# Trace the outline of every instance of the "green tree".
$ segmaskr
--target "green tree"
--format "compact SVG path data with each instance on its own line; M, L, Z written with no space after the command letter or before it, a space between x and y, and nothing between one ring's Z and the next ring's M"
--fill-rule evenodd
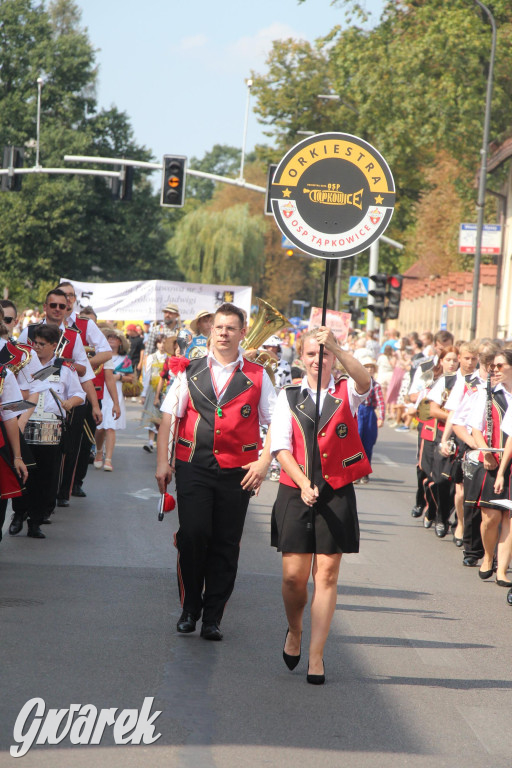
M221 211L212 211L207 206L203 206L185 216L179 223L170 245L177 258L177 263L188 281L193 282L217 283L251 285L258 291L260 287L264 264L264 238L267 225L262 216L250 216L248 204L232 206Z
M217 144L200 159L193 157L190 160L189 167L195 170L233 178L237 178L239 173L241 154L241 150L227 145L221 145ZM216 185L214 181L198 177L190 176L187 179L187 198L194 198L201 202L205 202L212 199Z
M37 299L37 286L42 281L54 282L62 275L84 280L121 280L153 277L177 278L180 274L165 248L171 217L165 216L144 172L138 169L135 173L133 202L124 204L113 201L106 179L80 176L33 174L23 176L22 192L0 194L0 251L2 263L1 287L19 288L22 274L25 301ZM35 165L37 77L42 77L40 162L45 167L62 167L64 154L106 155L151 161L151 152L135 142L128 115L115 109L97 111L95 98L96 68L94 52L86 33L80 26L80 12L73 0L56 0L48 5L31 0L1 0L0 41L2 56L0 67L0 146L11 144L25 147L25 166Z
M412 2L388 2L377 25L370 29L362 23L365 19L360 6L352 2L341 3L350 10L352 24L344 29L337 27L314 44L292 40L274 43L265 75L253 75L257 109L277 145L277 158L297 140L297 130L331 131L339 130L366 138L384 155L392 170L397 188L397 203L389 231L391 237L413 241L423 207L416 204L428 189L431 177L428 172L438 161L441 152L447 153L460 168L462 174L456 186L461 206L468 209L475 201L474 177L479 164L491 34L487 18L467 0L416 0ZM509 129L509 106L512 96L511 64L512 10L509 0L496 0L491 4L498 28L498 37L493 100L491 138L501 140ZM321 101L317 96L323 93L335 93L341 98L337 101ZM442 229L438 234L441 241L451 240L453 233Z

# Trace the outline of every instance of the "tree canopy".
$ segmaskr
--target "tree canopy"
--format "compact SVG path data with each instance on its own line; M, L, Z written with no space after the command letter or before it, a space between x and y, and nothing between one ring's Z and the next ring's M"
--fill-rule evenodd
M21 192L0 194L0 252L2 260L2 287L13 286L27 300L37 300L37 286L45 282L55 282L61 274L84 280L111 280L153 278L157 274L170 280L180 275L165 247L168 231L163 213L145 173L137 169L135 173L133 202L125 204L113 201L107 179L79 176L35 174L23 175ZM94 51L85 31L80 27L80 12L73 0L55 0L47 6L34 0L2 0L0 24L0 146L12 144L25 149L25 168L34 165L37 116L37 78L42 77L41 102L40 162L43 167L64 167L64 154L104 155L151 161L151 151L136 143L128 116L114 108L98 111L95 97L96 67Z
M355 134L369 141L384 155L392 170L397 188L397 203L389 231L389 236L418 248L416 232L429 208L419 204L438 181L431 171L440 163L445 168L448 161L458 167L460 176L452 183L458 197L457 212L473 220L476 194L473 182L479 165L491 38L491 29L486 16L477 6L466 0L417 0L413 2L388 2L377 25L368 30L363 11L356 2L343 2L351 14L351 26L335 28L314 43L291 40L274 42L264 74L253 74L253 92L257 100L256 110L277 145L276 156L298 141L298 130L328 131L335 130ZM510 130L509 106L512 96L512 82L510 78L512 30L512 6L508 0L497 0L490 4L499 29L493 94L491 138L500 141ZM436 231L439 243L453 242L452 231L442 227ZM321 100L319 94L334 94L338 100ZM387 251L398 266L398 256Z

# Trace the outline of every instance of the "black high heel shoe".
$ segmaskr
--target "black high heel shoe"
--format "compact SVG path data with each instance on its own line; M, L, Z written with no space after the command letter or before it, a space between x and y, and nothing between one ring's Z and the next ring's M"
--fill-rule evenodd
M301 652L297 655L292 655L285 653L284 648L282 653L284 662L290 671L296 668L299 662L301 657ZM286 644L286 640L289 633L289 629L288 627L285 637L285 646ZM302 638L302 632L301 635Z
M321 685L325 683L325 663L323 662L324 669L324 673L320 675L313 674L307 673L307 683L315 685ZM308 670L309 668L309 660L308 662Z

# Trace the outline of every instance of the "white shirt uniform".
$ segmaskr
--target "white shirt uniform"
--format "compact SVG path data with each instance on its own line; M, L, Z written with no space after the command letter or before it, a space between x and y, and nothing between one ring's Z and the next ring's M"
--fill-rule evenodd
M86 338L85 340L87 345L94 347L96 354L103 352L108 352L113 353L106 337L97 325L91 318L88 318ZM73 311L66 321L68 327L73 325L77 317L77 313L73 309Z
M77 335L73 350L73 362L85 366L86 370L83 376L79 376L80 382L86 382L95 378L95 375L89 362L79 333ZM18 340L21 343L30 343L28 339L28 327L22 331ZM67 329L63 322L59 327L61 331ZM42 320L45 325L47 320Z
M445 406L446 410L452 411L456 411L461 404L465 396L465 391L466 381L465 377L460 374L451 391ZM476 371L470 380L471 384L477 383L479 384L483 382Z
M15 376L11 371L7 370L6 372L6 376L3 380L3 390L0 396L0 404L8 403L18 401L22 399L22 395ZM0 415L3 421L7 421L17 417L20 413L12 411L0 409Z
M177 414L178 418L184 417L189 399L188 384L184 373L176 378L168 392L161 407L161 411L165 413L172 413L177 390L179 393L179 398ZM218 392L222 392L237 366L243 371L244 359L240 348L238 357L234 362L224 365L217 360L211 351L208 354L207 359ZM276 402L276 393L268 374L263 370L261 398L259 402L258 411L260 424L269 424ZM179 383L183 375L183 384Z
M271 436L271 453L274 454L281 450L287 450L292 451L292 416L286 394L286 388L279 393L272 421ZM366 393L360 394L356 391L354 382L350 377L347 381L349 404L352 414L355 415L360 404L367 398L371 390L371 386ZM335 383L332 375L327 388L322 390L320 394L320 415L322 410L325 399L328 392L332 393L335 388ZM305 375L301 383L301 391L307 391L315 404L317 392L309 387L307 377Z
M51 388L61 400L67 400L75 396L80 398L83 404L85 400L85 393L80 383L79 377L75 370L64 364L60 369L60 373L51 375L41 383L43 386L40 393L42 400L42 410L46 413L50 413L59 416L63 415L50 390ZM37 407L30 418L37 419Z

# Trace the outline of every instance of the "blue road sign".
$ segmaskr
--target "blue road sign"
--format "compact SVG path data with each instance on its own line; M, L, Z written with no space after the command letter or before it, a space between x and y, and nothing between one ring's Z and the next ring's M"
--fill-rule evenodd
M361 297L365 298L368 296L369 286L369 277L353 276L349 276L349 282L348 295L354 297Z

